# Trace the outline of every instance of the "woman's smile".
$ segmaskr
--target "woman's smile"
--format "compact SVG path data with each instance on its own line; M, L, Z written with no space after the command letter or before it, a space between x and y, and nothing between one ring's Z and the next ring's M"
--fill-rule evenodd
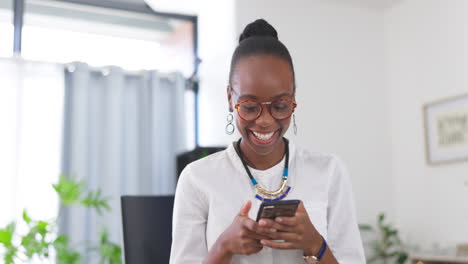
M265 145L269 145L276 141L278 138L279 134L279 130L274 131L270 132L255 132L257 131L247 130L250 132L249 135L249 139L255 144L264 146Z

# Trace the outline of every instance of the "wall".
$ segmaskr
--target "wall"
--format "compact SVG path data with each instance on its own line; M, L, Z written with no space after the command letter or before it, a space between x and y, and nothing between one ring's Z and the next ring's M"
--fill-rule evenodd
M291 139L313 151L322 151L336 153L346 162L351 174L357 207L359 222L374 222L379 211L385 211L392 214L392 186L390 162L390 141L388 103L384 79L384 51L383 14L381 9L360 7L355 5L323 0L307 0L288 2L277 0L237 0L236 5L236 31L238 36L246 24L258 18L264 18L277 28L280 38L290 50L294 61L297 79L297 94L298 106L296 118L298 126L298 136L290 135Z
M468 2L463 0L408 0L396 5L385 13L386 37L387 72L391 119L392 147L392 165L395 189L396 222L411 244L419 244L424 251L430 249L433 253L451 247L460 242L468 242L468 187L464 185L468 178L468 163L461 163L450 165L428 166L425 160L425 153L422 108L423 104L443 98L466 93L468 84L468 55L466 47L468 46L468 33L466 29L468 8Z
M200 81L199 106L199 143L203 146L225 146L234 138L225 134L226 117L228 110L226 91L230 60L231 56L236 44L235 28L234 21L234 0L213 1L205 0L196 1L182 0L145 0L148 4L158 11L189 14L198 16L199 50L199 56L202 60L199 71Z

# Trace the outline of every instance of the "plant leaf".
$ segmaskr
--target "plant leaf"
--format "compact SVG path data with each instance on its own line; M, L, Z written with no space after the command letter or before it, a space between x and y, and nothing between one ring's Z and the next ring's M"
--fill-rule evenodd
M68 243L68 237L61 235L56 238L52 244L55 249L57 253L57 264L78 264L81 256L80 255L77 251L70 249Z
M373 227L371 225L367 224L359 224L359 229L362 231L373 231Z
M391 263L404 264L408 258L408 254L404 248L399 237L399 231L390 224L385 224L385 213L380 213L377 218L377 230L378 240L374 241L371 248L372 250L372 257L367 261L370 263L376 261L384 261L384 263Z
M28 224L30 224L32 220L31 219L28 215L26 209L23 209L23 213L22 216L24 221Z
M14 264L15 262L14 260L16 256L16 254L18 250L16 247L11 246L10 248L9 246L4 254L4 260L5 264Z
M404 264L408 258L408 254L405 252L400 252L399 256L398 254L397 263L400 264Z
M383 222L385 218L385 214L384 213L380 213L378 217L378 222L381 223Z
M113 243L108 240L108 233L105 229L101 231L100 235L100 239L99 252L101 256L100 264L101 263L118 264L122 264L121 255L121 249L118 245Z
M0 229L0 244L2 244L7 248L11 246L12 246L12 239L16 228L16 224L13 222L3 229Z
M13 264L17 254L18 248L13 245L13 238L16 228L16 223L12 222L2 229L0 229L0 244L4 245L5 250L3 253L3 259L5 264Z
M80 197L83 191L84 185L84 183L80 181L75 181L77 180L67 178L66 176L62 174L59 179L58 183L53 185L54 190L56 191L59 196L61 203L65 205L72 205L80 203Z
M45 237L48 232L47 228L49 225L49 223L44 221L39 221L36 226L36 230L38 234L39 233L42 237Z
M98 214L101 215L102 213L102 209L106 209L108 211L110 210L110 206L108 204L108 198L106 198L102 197L102 193L101 190L97 190L96 192L90 191L85 198L81 202L81 204L87 207L93 208L97 210Z
M28 233L21 238L21 243L20 245L24 248L26 257L30 259L35 255L40 257L44 257L48 256L48 252L50 244L45 240L46 236L49 232L48 227L50 223L43 221L39 221L31 226Z

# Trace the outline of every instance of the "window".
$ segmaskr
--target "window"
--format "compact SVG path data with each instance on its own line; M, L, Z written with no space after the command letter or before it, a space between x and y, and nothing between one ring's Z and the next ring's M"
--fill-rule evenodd
M0 57L9 57L13 55L13 20L12 1L0 1Z
M22 62L14 60L0 59L0 147L0 185L2 189L0 193L0 207L3 211L0 215L0 229L15 218L20 219L23 207L27 209L35 217L41 219L49 219L56 215L58 202L51 185L57 182L60 166L63 93L63 69L57 65Z
M188 77L193 71L193 64L192 23L171 18L159 17L152 14L139 14L134 12L122 11L65 3L42 1L27 1L25 10L22 47L22 58L32 60L65 63L76 61L82 61L94 66L116 65L128 70L155 69L166 71L180 70Z
M10 177L0 177L0 186L13 186L0 193L0 208L5 208L5 214L0 215L0 229L14 217L19 217L24 206L30 209L33 216L49 218L57 214L57 206L55 193L51 191L50 184L57 181L58 176L56 172L60 166L60 140L62 125L63 83L63 69L54 63L68 63L74 61L81 61L97 67L111 65L119 66L127 70L154 69L165 71L181 71L187 78L194 72L194 25L192 21L141 13L108 9L68 3L64 1L40 1L26 0L22 38L21 60L0 58L0 89L0 110L0 152L0 173ZM0 1L0 57L11 57L13 53L13 1ZM189 90L186 94L187 110L189 111L187 141L194 142L193 130L195 117L192 111L195 94ZM37 63L33 61L53 63Z

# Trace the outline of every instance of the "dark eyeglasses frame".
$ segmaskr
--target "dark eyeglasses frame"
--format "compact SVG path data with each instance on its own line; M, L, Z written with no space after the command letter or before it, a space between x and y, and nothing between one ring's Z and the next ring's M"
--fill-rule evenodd
M263 111L263 107L261 107L261 109L259 113L256 118L250 120L242 117L239 109L241 104L247 102L255 102L261 105L267 105L268 110L270 114L274 119L279 120L283 120L289 118L294 112L297 105L294 101L288 98L281 98L276 100L267 102L263 102L258 100L250 99L244 100L236 104L235 107L237 111L239 116L242 120L250 122L256 120L262 115ZM280 101L286 101L292 104L293 108L290 115L286 117L280 119L276 118L272 115L271 106L271 104Z

